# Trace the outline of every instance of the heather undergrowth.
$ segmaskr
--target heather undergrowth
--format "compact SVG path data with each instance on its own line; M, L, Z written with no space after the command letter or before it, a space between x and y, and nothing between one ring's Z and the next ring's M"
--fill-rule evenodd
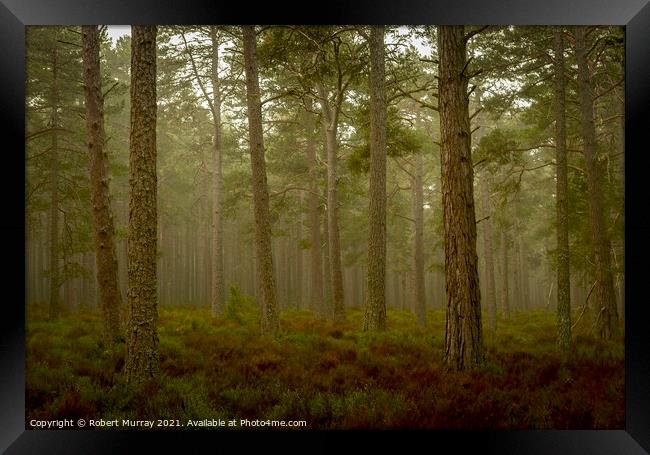
M123 381L124 343L110 350L102 343L100 314L92 311L68 314L54 322L46 321L46 312L33 307L28 313L26 375L26 419L179 419L241 419L306 420L308 428L541 428L568 429L620 428L624 427L624 345L622 337L609 343L593 338L587 325L577 326L572 351L560 356L555 346L554 312L536 311L515 314L510 322L500 320L496 337L485 335L486 363L479 371L449 372L443 364L445 318L443 310L429 311L427 327L419 327L411 313L388 309L388 330L382 333L361 333L362 310L349 308L346 322L340 325L314 319L309 311L288 309L282 313L282 330L276 337L260 336L258 314L250 302L243 302L221 319L212 319L207 308L161 307L159 321L160 379L138 386L129 386Z

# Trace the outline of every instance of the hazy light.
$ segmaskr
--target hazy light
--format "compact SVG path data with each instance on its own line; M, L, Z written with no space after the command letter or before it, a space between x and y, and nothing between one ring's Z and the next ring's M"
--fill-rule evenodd
M114 45L118 40L118 39L124 36L131 36L131 25L107 25L107 32L109 37Z

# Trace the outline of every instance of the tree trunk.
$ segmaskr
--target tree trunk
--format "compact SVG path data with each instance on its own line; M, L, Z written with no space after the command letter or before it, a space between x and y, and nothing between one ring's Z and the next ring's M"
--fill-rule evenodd
M555 77L555 105L556 177L557 257L557 340L559 348L563 350L567 350L571 342L570 262L569 254L568 209L568 174L566 142L565 88L566 84L564 70L564 53L563 30L557 26L554 30L554 37L555 57L554 61Z
M310 179L308 195L311 253L310 269L311 275L311 293L310 297L311 309L317 317L323 317L325 313L323 295L323 266L321 236L321 219L320 198L318 193L319 167L316 151L316 136L315 138L316 121L315 116L307 111L305 124L307 137L307 144L306 149L309 166L309 175Z
M128 238L128 278L129 326L127 352L125 366L127 382L138 383L158 376L159 370L157 323L157 291L156 287L157 225L156 126L157 111L156 102L156 26L132 26L131 71L131 120L129 174L130 190Z
M61 282L59 266L60 245L59 230L59 194L58 190L59 182L58 133L57 129L59 122L58 112L59 104L58 72L59 62L58 47L54 46L52 53L52 74L50 127L52 130L51 142L49 183L50 189L50 221L49 231L50 239L50 255L49 260L50 284L49 315L50 319L54 319L58 318L60 310L60 288Z
M578 90L580 98L581 122L588 193L589 216L593 257L595 264L595 274L596 286L594 292L596 326L601 339L611 339L617 331L618 321L613 276L611 265L611 255L607 231L601 171L596 148L596 135L594 122L593 101L585 40L585 27L580 26L575 28L575 48L578 67Z
M323 251L323 264L324 288L324 302L323 309L324 307L323 315L327 318L334 318L334 312L332 298L332 285L330 261L329 232L328 214L327 205L323 223L323 235L325 244ZM324 199L327 200L327 188L324 189Z
M118 341L120 337L120 315L121 297L118 281L118 267L114 236L114 224L110 201L108 167L108 158L104 148L105 139L103 105L103 97L101 85L99 30L97 26L82 26L84 76L84 87L86 114L86 121L93 222L95 237L97 275L100 297L100 305L103 314L105 339L109 344Z
M529 277L529 271L526 262L527 253L526 252L526 245L520 236L519 239L519 249L520 259L521 275L522 306L522 310L527 310L530 308L531 298L530 294Z
M515 221L513 228L513 304L513 309L515 314L521 310L522 299L521 284L520 261L518 223Z
M386 285L385 281L386 271L386 111L385 80L384 43L384 28L379 26L372 26L370 34L370 142L369 195L369 230L368 253L367 292L364 312L363 331L386 330L386 301L385 297Z
M507 234L504 227L501 232L502 256L502 293L504 318L509 321L510 319L509 284L508 255L509 255L508 248L508 241Z
M254 26L243 26L244 52L246 80L246 88L250 144L255 228L255 240L257 260L257 267L260 284L262 317L261 322L262 334L278 332L279 328L279 316L277 307L275 279L274 280L269 207L269 198L264 151L261 104L256 54L256 39Z
M413 158L414 164L412 184L413 200L414 234L413 245L413 290L412 294L413 306L419 326L426 326L426 304L424 274L424 209L423 186L423 159L421 153L416 153Z
M220 83L218 71L219 57L219 43L216 26L211 26L212 53L211 66L211 75L213 91L212 98L212 113L214 126L212 156L212 250L211 277L211 313L214 318L221 314L224 301L223 230L221 195L222 191L222 151L221 128L221 101Z
M343 321L345 317L345 310L343 298L343 289L340 250L340 234L338 224L338 211L337 168L338 156L337 143L338 107L330 107L326 92L320 83L318 87L322 112L321 117L326 140L327 174L327 237L330 286L329 294L333 308L333 316L335 321Z
M295 287L295 301L297 309L301 309L304 307L303 302L303 253L302 244L303 216L304 194L301 190L299 194L300 202L300 210L297 218L296 229L296 236L294 240L294 249L296 257L295 262L295 273L294 277Z
M459 370L477 367L484 362L481 315L479 281L477 268L475 207L473 193L473 170L470 151L471 139L468 105L468 78L465 72L467 62L464 26L440 26L438 30L438 47L440 54L439 77L439 104L440 114L443 211L447 300L445 349L445 361L452 368Z
M493 335L496 331L497 319L497 314L495 284L494 267L492 237L492 230L490 202L489 203L490 188L489 177L485 175L487 171L484 170L480 178L481 194L483 218L483 241L485 268L486 285L485 288L486 292L487 308L488 329Z

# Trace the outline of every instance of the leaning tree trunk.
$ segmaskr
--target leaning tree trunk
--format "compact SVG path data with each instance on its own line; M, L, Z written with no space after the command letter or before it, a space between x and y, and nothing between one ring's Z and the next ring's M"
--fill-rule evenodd
M159 364L157 322L157 290L156 286L157 226L156 125L157 114L156 79L156 26L132 26L131 68L131 116L129 178L130 187L128 241L128 292L129 314L127 353L125 367L127 382L138 383L159 376Z
M578 67L578 88L580 99L581 122L587 180L589 213L592 252L594 257L596 286L594 292L596 326L600 337L604 339L611 339L617 330L618 318L609 244L606 221L601 170L597 155L592 92L585 41L585 27L575 27L575 48Z
M212 196L213 203L212 214L212 258L211 271L212 275L211 286L211 309L213 317L219 316L222 312L224 297L223 234L223 225L221 196L222 192L222 151L221 128L221 101L220 83L218 71L219 57L219 44L216 27L212 26L211 31L212 50L211 73L213 91L212 112L214 125L213 142Z
M279 329L279 316L277 307L275 282L273 270L273 264L269 207L269 198L264 151L261 105L257 63L256 58L256 39L254 26L243 26L244 52L247 94L247 102L250 144L255 228L255 239L261 306L261 329L263 334L274 333Z
M555 57L554 61L555 75L555 103L556 165L556 183L557 253L557 341L560 349L566 350L571 342L570 274L568 220L568 173L566 143L565 95L564 54L563 30L557 26L554 30L554 37Z
M86 114L87 139L89 154L89 170L91 186L91 196L96 255L97 279L104 322L104 337L109 344L118 341L120 337L120 315L121 297L118 281L118 267L114 237L114 229L113 216L110 204L108 168L108 158L104 148L105 140L103 102L101 87L99 30L97 26L82 26L84 76L84 87Z
M413 203L414 230L413 249L413 288L412 292L413 306L419 326L426 326L426 307L424 261L424 208L423 185L423 159L421 153L416 153L413 158L414 163L412 183Z
M386 111L384 45L384 27L372 26L370 34L370 160L369 185L369 230L368 253L367 291L363 324L364 331L375 330L386 330L386 304L385 295L386 285L385 281L386 271Z
M323 128L325 132L327 160L327 217L329 260L331 287L330 295L334 313L334 320L340 322L345 320L345 314L340 246L340 233L338 223L338 189L337 164L338 160L337 147L338 107L331 107L327 98L327 94L323 87L321 83L318 86L322 115Z
M50 284L50 291L49 314L50 319L54 319L58 318L60 310L60 288L61 282L59 266L60 245L59 232L59 195L58 188L59 184L58 129L59 119L58 115L59 103L58 73L59 61L58 48L55 46L52 51L52 69L51 106L50 127L52 131L50 153L50 171L49 175L50 197L50 223L49 227L50 243L50 256L49 260Z
M464 26L441 26L438 30L438 47L440 55L439 76L439 102L441 135L442 188L447 302L445 348L445 362L452 368L460 370L476 367L482 364L484 359L477 255L476 250L476 226L473 190L473 171L470 151L471 139L468 105L468 78L465 73L467 62Z

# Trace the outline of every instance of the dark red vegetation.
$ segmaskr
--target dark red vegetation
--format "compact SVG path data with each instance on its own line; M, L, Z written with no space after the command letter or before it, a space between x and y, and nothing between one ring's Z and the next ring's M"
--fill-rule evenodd
M442 428L611 429L624 427L624 340L603 342L578 330L570 353L560 356L555 347L554 313L540 312L516 315L510 323L500 321L496 338L487 344L487 362L482 369L470 372L451 372L443 367L444 312L430 311L427 328L419 328L410 313L389 310L389 331L377 334L360 333L361 310L350 310L344 326L314 320L307 311L285 310L281 332L276 338L260 336L255 308L244 308L236 319L211 320L208 309L162 308L159 327L162 378L136 387L125 385L123 378L124 349L109 350L101 345L99 315L91 312L69 315L54 323L41 319L37 310L28 314L26 417L30 419L179 419L182 424L189 419L238 419L305 420L308 428Z

